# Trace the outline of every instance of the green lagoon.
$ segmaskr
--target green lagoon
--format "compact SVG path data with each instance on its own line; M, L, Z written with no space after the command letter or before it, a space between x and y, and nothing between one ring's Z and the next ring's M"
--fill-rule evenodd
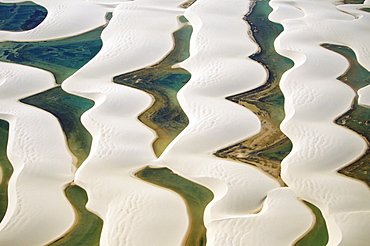
M305 205L312 210L313 213L315 217L315 223L312 229L294 245L297 246L326 246L329 239L328 232L325 220L321 212L317 207L310 203L306 201L304 201Z
M173 33L173 36L175 45L172 51L156 64L139 70L116 76L113 82L142 90L150 94L154 97L155 101L153 105L138 118L149 127L156 131L158 138L153 144L153 148L157 156L160 156L163 151L167 146L188 124L188 120L185 114L182 110L177 100L177 93L185 84L190 79L191 75L185 69L172 67L189 57L189 43L192 32L192 27L186 24L188 19L180 15L179 20L186 25ZM140 179L167 189L173 190L183 198L187 206L190 220L190 224L184 245L191 246L201 246L206 244L206 229L203 222L203 215L205 207L213 198L213 193L206 188L198 184L192 182L174 173L169 168L155 168L147 167L134 174Z
M343 3L346 4L363 4L365 0L343 0Z
M54 115L58 120L66 136L67 143L72 153L76 156L75 167L78 168L88 155L90 150L92 138L88 131L84 128L80 121L81 115L95 104L90 100L69 94L62 90L59 84L79 69L96 55L101 48L102 44L100 37L102 31L104 27L100 27L96 29L82 34L71 37L46 41L30 42L19 42L9 41L0 43L0 61L25 65L43 69L52 73L55 77L57 83L55 87L20 100L23 103L37 107L46 111ZM69 185L65 191L67 197L75 209L78 220L72 230L50 245L87 245L99 245L100 234L102 227L102 223L101 219L86 209L87 195L83 189L74 185ZM4 181L1 186L1 200L0 213L4 213L7 205L7 198L6 194L7 186L7 180L11 174L12 170L10 163L7 161L5 153L0 152L0 160L3 171L4 170ZM1 151L5 151L7 135L7 123L1 120L0 129Z
M67 38L46 41L32 42L16 42L10 41L0 43L0 61L8 62L31 66L43 69L51 72L55 76L57 84L61 84L64 80L75 72L95 56L101 48L102 44L100 37L103 27L98 28L83 34ZM68 144L73 154L77 157L76 166L80 165L89 153L92 139L89 133L82 125L80 121L81 114L93 106L93 102L84 98L69 94L63 91L59 86L20 100L22 102L39 108L49 112L57 117L66 135Z
M65 38L45 41L29 42L22 42L8 41L0 43L0 61L20 64L43 69L51 72L55 77L57 84L61 84L66 78L70 76L95 56L101 48L102 44L100 37L102 31L105 27L99 27L99 28L76 36Z
M8 159L6 150L7 150L8 137L9 133L9 125L8 121L0 120L0 165L1 171L0 194L0 221L2 220L6 212L8 204L8 183L11 176L13 172L13 168L9 160Z
M23 103L37 107L53 114L58 120L64 132L69 148L77 159L75 165L77 169L87 157L90 151L92 141L92 137L89 132L85 129L80 120L82 114L94 105L93 101L67 93L59 86L53 88L35 95L19 100Z
M188 71L182 68L171 67L189 57L189 42L192 31L191 25L185 25L173 34L175 45L174 49L163 59L156 64L142 69L114 77L113 82L145 91L153 96L155 100L153 105L138 117L141 121L156 132L158 137L153 144L153 148L157 156L160 156L161 154L168 145L188 124L188 119L177 101L177 93L191 77ZM185 17L181 17L183 22Z
M64 80L78 70L97 54L102 46L102 42L100 38L101 33L104 27L100 27L91 31L71 37L46 41L28 42L21 42L9 41L0 43L0 61L25 65L42 69L50 72L54 75L57 84L61 84ZM77 159L75 164L77 168L89 154L92 139L89 133L82 125L80 121L81 114L93 106L93 102L84 98L69 94L63 91L59 86L20 100L22 102L39 108L49 112L55 116L59 121L66 136L68 145Z
M283 186L284 184L280 177L280 164L282 160L291 150L292 146L291 142L281 131L279 127L284 117L284 98L279 86L280 81L282 74L293 66L293 62L289 59L278 54L275 50L274 45L274 41L279 34L283 31L283 27L279 24L269 21L268 16L272 11L268 0L256 0L251 10L245 17L245 19L251 27L251 34L260 47L258 52L249 57L261 64L268 72L268 78L265 84L252 90L240 94L227 97L227 99L244 106L258 116L261 122L262 129L258 134L241 142L217 151L215 155L219 157L233 159L248 164L254 165L277 179Z
M188 208L188 212L190 219L190 227L184 245L189 246L206 246L206 228L204 227L203 218L204 210L206 206L213 198L213 193L205 187L190 181L176 174L167 168L155 168L147 167L136 173L136 176L143 180L147 181L151 183L171 190L179 194L184 200Z
M185 9L189 7L197 1L198 0L189 0L185 2L180 5L180 7L185 8Z
M60 238L47 245L50 246L75 246L79 245L94 246L98 246L99 244L100 238L103 222L98 216L88 211L85 206L88 200L86 192L80 187L76 185L72 184L67 187L65 191L66 195L70 202L74 207L77 218L77 222L74 226L70 231Z
M340 170L339 173L363 181L370 187L370 114L370 108L358 104L358 96L356 96L353 102L351 109L334 121L337 123L352 130L362 136L367 143L368 147L367 151L357 160ZM345 57L349 63L349 69L344 74L337 78L339 80L348 85L357 93L359 89L364 87L370 84L370 72L363 67L358 63L357 58L353 50L346 46L331 44L322 44L322 46Z

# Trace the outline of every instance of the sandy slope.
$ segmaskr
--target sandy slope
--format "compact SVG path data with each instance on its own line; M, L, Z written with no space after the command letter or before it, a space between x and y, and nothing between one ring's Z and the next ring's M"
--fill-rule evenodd
M10 123L8 146L7 152L14 169L14 172L9 183L9 200L7 212L0 225L0 245L24 245L26 241L28 245L42 245L60 235L74 223L74 213L72 207L64 195L64 186L73 179L71 168L72 158L66 147L64 136L57 120L51 115L39 109L17 102L17 100L26 96L53 87L54 81L51 74L41 70L19 65L4 63L0 63L0 117Z
M282 125L282 129L293 142L293 150L282 163L282 179L300 196L315 204L322 210L328 225L330 240L328 245L366 245L370 240L367 230L370 224L370 195L369 188L363 183L338 175L336 171L360 156L366 150L367 145L361 136L347 129L334 124L334 120L350 108L355 93L350 87L335 78L344 73L348 66L346 60L341 56L333 52L326 50L319 46L322 42L346 45L352 48L358 57L359 62L369 70L369 54L368 29L368 13L364 12L360 16L354 6L334 6L335 1L300 1L290 2L274 0L270 3L276 11L269 18L283 24L285 30L275 43L280 53L290 58L295 62L295 66L284 75L281 86L286 99L286 110L287 116ZM368 95L363 89L362 101L365 105ZM338 9L346 10L346 12L338 11Z
M335 1L325 0L270 1L275 11L269 18L284 25L285 30L275 42L278 51L295 62L295 66L284 75L281 87L286 98L286 118L281 128L293 142L294 149L282 163L282 177L290 188L280 188L278 182L254 167L214 157L213 151L252 136L260 130L259 119L245 108L226 100L226 96L250 90L264 83L266 72L262 66L246 57L257 51L257 46L248 35L248 25L241 19L248 10L249 1L235 0L199 0L187 10L177 8L183 0L141 0L133 1L93 0L62 0L56 1L34 0L49 10L47 18L33 30L16 33L0 31L0 40L32 41L65 37L90 30L105 23L105 12L114 9L113 17L102 34L103 47L97 56L63 83L62 88L66 91L95 101L95 106L83 115L82 121L93 137L92 152L75 175L75 182L87 191L89 198L88 207L105 220L100 245L180 245L187 230L188 220L184 202L177 194L148 184L135 178L132 173L147 165L166 166L183 176L206 186L214 192L215 198L206 209L205 220L209 245L289 245L310 228L314 218L309 211L297 198L303 198L318 206L322 210L328 225L330 236L329 245L365 245L370 239L366 230L370 224L370 202L369 189L362 183L336 174L336 170L346 165L363 153L367 147L362 138L352 131L334 124L333 120L350 108L355 92L336 79L347 69L348 63L342 56L320 47L320 43L334 43L351 47L364 67L370 70L368 32L369 14L359 10L357 5L335 6ZM73 223L73 211L63 193L64 186L73 179L71 168L72 158L65 145L65 140L57 120L46 112L17 102L21 98L51 88L54 83L52 76L44 71L14 64L0 63L0 117L10 122L8 156L15 170L9 185L9 208L0 227L0 244L7 245L39 245L45 244L63 234ZM185 13L194 29L191 44L191 57L180 65L192 73L192 78L179 93L179 100L190 121L189 125L170 145L158 160L154 154L151 146L156 134L138 121L137 116L152 104L152 98L144 92L113 83L114 76L154 64L173 48L172 33L179 27L177 17ZM370 105L370 88L360 89L360 103Z
M177 8L181 1L134 1L120 4L113 12L113 17L107 27L102 34L103 46L100 52L87 64L75 74L63 83L63 88L69 92L95 100L95 106L83 115L82 121L93 136L93 143L90 155L78 171L75 179L76 183L86 189L89 196L88 207L101 216L104 222L101 240L101 245L179 245L183 239L187 229L188 221L185 203L177 194L148 184L133 177L133 173L156 159L151 144L155 138L155 133L137 120L138 115L152 103L152 98L144 92L128 87L112 83L112 78L117 75L154 64L170 51L173 45L172 34L178 27L177 16L181 15L184 10Z
M65 196L64 191L65 186L73 180L72 165L72 157L66 145L65 137L57 119L45 111L18 102L18 100L51 88L56 84L52 74L39 69L8 63L0 63L0 94L1 108L0 117L10 123L8 150L8 157L13 165L14 171L9 183L9 200L7 212L0 226L0 245L43 245L61 236L73 225L75 218L73 208ZM105 8L86 3L82 1L34 1L49 10L46 19L37 27L29 31L19 32L0 31L0 40L26 41L45 40L69 36L88 31L105 23ZM21 2L19 1L1 1L5 2ZM81 9L85 10L81 14Z
M310 227L312 217L307 209L294 196L288 189L272 191L279 186L278 182L254 167L218 158L212 155L216 150L256 134L260 129L260 123L257 117L245 108L226 100L225 97L252 89L265 82L266 73L263 67L257 63L246 58L257 50L257 45L248 37L248 24L241 19L248 11L248 2L235 0L231 1L220 1L199 0L186 11L186 16L195 29L191 39L191 57L180 65L186 69L192 74L192 78L179 92L179 100L190 121L188 126L171 144L159 159L162 163L182 175L206 186L214 192L215 198L206 209L205 222L207 229L208 245L243 245L247 242L251 245L287 245L291 243ZM247 215L259 210L266 197L268 197L264 205L264 212L257 215ZM294 214L295 222L286 224L282 222L289 219ZM259 235L269 235L269 241ZM289 202L290 206L283 206Z
M46 40L70 36L76 35L93 29L106 23L105 15L108 8L88 3L82 0L57 0L53 1L45 0L33 0L33 2L46 8L48 12L46 17L36 28L26 31L20 32L0 31L0 41L6 40L23 41L33 41ZM11 3L24 2L23 0L3 0L4 3Z

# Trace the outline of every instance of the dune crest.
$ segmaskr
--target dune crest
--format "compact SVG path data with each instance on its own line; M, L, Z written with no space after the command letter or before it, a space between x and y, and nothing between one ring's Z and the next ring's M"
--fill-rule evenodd
M39 109L17 102L20 98L48 89L54 85L54 80L51 74L41 70L24 66L6 63L0 63L0 77L2 81L0 88L0 102L1 106L0 117L8 121L10 126L7 153L14 170L9 182L8 193L8 209L0 225L0 243L4 245L22 245L26 237L28 243L32 245L42 245L60 235L74 223L74 212L63 192L64 188L73 178L71 168L72 157L66 147L64 136L57 120L49 114Z
M270 18L274 21L281 23L285 29L276 42L277 51L290 58L297 64L285 74L281 83L281 87L286 98L286 110L287 116L281 126L282 130L293 141L293 150L282 163L282 178L297 195L319 207L322 211L328 227L329 235L328 245L362 245L370 240L369 234L360 229L357 224L370 226L370 189L363 183L337 174L337 170L351 163L363 154L368 147L363 138L354 132L333 123L335 119L349 110L356 93L349 87L336 79L348 69L348 61L339 55L324 49L320 45L324 43L330 43L346 45L353 49L362 65L368 69L369 44L364 27L367 17L356 15L358 6L335 6L336 1L296 1L294 5L290 5L291 9L299 8L305 15L291 20L286 9L279 8L280 2L284 7L288 3L274 0L272 2L275 12ZM369 95L362 94L363 98ZM358 229L355 233L353 227Z
M250 110L226 99L234 95L251 92L264 85L270 76L279 77L260 60L250 58L262 50L253 34L260 30L244 20L256 2L248 0L33 0L48 10L46 18L33 29L19 32L0 30L0 41L17 41L3 55L11 53L19 62L17 42L43 41L74 36L96 29L101 30L102 49L93 54L81 44L70 49L95 56L79 69L56 81L65 92L94 101L94 106L83 109L72 117L76 122L82 110L81 123L92 136L91 150L80 166L73 167L74 161L60 123L52 114L24 103L24 99L57 86L51 72L27 66L0 62L0 120L6 120L7 156L14 169L8 188L8 208L0 225L0 245L42 245L68 242L79 219L65 193L66 186L76 191L75 201L82 209L86 208L102 219L104 227L96 227L94 245L99 239L102 246L129 245L137 246L212 245L297 245L315 227L315 214L305 205L305 201L320 209L329 235L328 245L366 245L370 238L366 230L370 225L370 189L364 182L337 173L343 168L353 163L370 150L368 140L349 128L339 124L338 120L357 103L363 107L370 107L370 86L362 84L355 90L341 80L350 67L350 59L323 47L333 45L350 47L362 68L370 72L369 11L370 0L357 4L358 0L260 0L267 10L267 2L274 8L268 19L282 25L284 29L274 42L275 50L295 63L288 65L279 85L285 97L284 111L279 107L279 117L286 116L279 129L291 140L293 148L281 164L281 174L277 168L273 178L254 166L214 156L216 151L246 140L239 153L247 153L243 148L257 148L262 144L257 134L263 133L269 111ZM185 24L192 25L190 43L183 39L186 57L158 70L165 75L170 69L188 71L189 79L176 96L189 121L183 131L156 153L153 148L157 133L138 119L154 103L155 97L139 89L138 83L151 83L146 74L139 73L146 68L154 68L175 49L174 33ZM279 96L261 102L281 105L283 98L279 90ZM283 151L278 148L266 153L274 157ZM127 79L133 87L116 83L120 79ZM199 206L193 215L189 208L192 202ZM189 239L196 227L202 235ZM63 97L67 105L80 103ZM164 177L160 182L148 182L153 178ZM17 3L23 0L3 0L7 3ZM67 49L64 54L69 54L74 59L74 52ZM281 32L282 28L267 24ZM170 175L172 184L165 183ZM154 175L158 170L163 176ZM82 41L77 38L72 43Z
M155 136L154 132L139 121L138 116L152 104L152 98L148 94L133 88L113 83L113 77L155 64L165 56L173 47L172 33L179 28L178 16L182 15L183 10L177 7L182 1L139 1L135 2L123 2L115 8L109 24L102 34L103 46L100 52L87 64L62 84L63 89L71 93L88 98L95 101L95 106L82 116L82 121L93 137L92 149L89 156L76 173L75 182L86 190L89 198L87 207L99 215L104 222L100 245L118 245L124 243L132 245L180 245L186 233L188 222L186 207L181 197L173 192L151 185L134 177L133 173L144 167L156 159L152 146Z

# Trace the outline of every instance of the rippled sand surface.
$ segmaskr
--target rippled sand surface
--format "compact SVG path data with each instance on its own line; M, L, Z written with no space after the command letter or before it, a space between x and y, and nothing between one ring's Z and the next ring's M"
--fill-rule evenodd
M370 84L369 1L305 0L78 0L38 0L23 3L19 0L2 0L0 6L0 69L0 219L0 245L98 245L167 246L240 245L283 246L294 245L365 246L370 244L369 136Z

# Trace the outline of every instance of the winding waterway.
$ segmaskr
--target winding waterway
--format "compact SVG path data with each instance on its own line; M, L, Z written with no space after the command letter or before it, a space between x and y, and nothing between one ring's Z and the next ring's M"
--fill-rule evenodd
M8 121L0 120L0 166L1 170L0 195L0 221L2 220L6 212L8 204L8 183L11 176L13 172L13 168L9 160L8 159L6 151L7 147L9 129L9 125Z
M185 69L173 67L175 65L189 57L189 42L192 31L192 26L185 24L180 29L173 34L175 46L173 50L163 59L156 64L142 69L114 77L113 82L145 91L154 97L154 102L152 106L139 116L140 121L141 121L156 132L158 137L153 144L153 149L158 157L173 139L185 128L188 123L188 119L182 110L177 100L177 93L185 84L189 80L191 76ZM180 20L186 21L183 16Z
M280 177L280 164L283 158L290 152L292 145L289 139L283 134L279 128L280 124L284 118L284 98L279 86L280 79L283 73L293 66L293 61L276 53L274 46L274 40L283 30L282 25L269 21L268 16L273 9L269 6L269 1L259 0L253 4L252 8L245 18L251 27L251 34L259 46L259 51L249 57L258 62L265 67L268 74L267 82L259 87L250 91L228 97L227 99L242 105L249 109L259 117L262 129L258 134L241 142L217 151L214 155L224 158L228 158L256 166L277 179L284 185Z
M353 178L363 181L370 187L370 112L370 108L358 104L358 90L370 84L370 72L358 63L357 58L353 50L346 46L331 44L322 44L322 46L345 57L349 63L349 67L347 71L337 79L350 86L355 91L357 95L353 101L352 108L334 121L339 125L341 125L350 129L361 135L367 143L368 147L365 153L358 159L338 171L340 173Z
M100 27L94 30L73 37L37 42L21 42L9 41L0 43L0 61L32 66L49 71L54 75L57 85L61 83L95 56L102 46L100 36L104 27ZM68 146L75 157L74 165L77 169L89 154L92 138L88 131L84 128L80 121L81 114L93 106L93 102L84 98L69 94L62 90L60 84L55 87L20 100L23 103L31 105L49 112L57 118L65 134ZM75 208L76 214L75 226L61 238L50 245L77 245L87 242L91 245L99 245L100 234L102 227L101 219L86 209L87 195L83 189L74 185L69 185L65 191L67 197ZM11 31L22 31L34 28L46 17L46 8L30 2L15 4L0 4L0 29ZM0 161L3 176L0 188L0 217L4 216L7 206L7 184L12 172L12 167L6 156L6 149L8 129L8 122L0 121ZM2 21L4 17L8 19Z
M189 57L189 45L192 28L188 23L184 16L180 16L179 20L183 25L180 29L173 33L174 41L174 48L160 61L155 65L114 77L114 82L120 84L142 90L152 95L154 99L153 105L139 116L140 121L141 121L156 132L158 137L153 144L153 149L158 157L173 139L187 126L188 120L185 114L182 110L177 100L177 93L191 77L189 73L184 69L173 66L183 61ZM169 168L157 168L147 167L134 174L139 178L143 180L174 191L182 197L187 205L190 223L187 235L185 238L184 245L206 245L206 229L203 222L203 215L205 207L213 198L212 192L206 188L182 177L174 173Z
M98 246L99 244L101 232L102 231L103 221L99 217L92 213L87 210L85 206L88 200L86 192L80 187L76 185L72 184L67 187L65 191L67 197L73 206L74 207L77 218L76 222L72 229L64 235L48 245L49 246L62 246L81 245Z
M269 21L268 17L272 10L268 0L255 0L250 11L244 18L251 28L251 36L259 46L259 51L248 58L261 64L268 74L266 83L250 91L225 98L246 107L259 117L262 129L258 134L241 142L214 152L215 156L234 160L255 166L278 180L283 187L285 185L280 176L280 163L292 149L291 141L281 132L279 127L284 117L284 97L279 87L279 83L283 73L294 65L291 60L276 53L273 40L283 31L282 25ZM49 71L55 76L56 85L48 90L23 98L20 102L45 110L57 118L65 135L68 146L75 157L74 167L76 170L89 155L92 137L80 122L81 115L94 105L93 101L67 93L61 89L60 84L95 56L99 51L102 45L100 37L104 27L100 27L92 31L68 38L36 42L21 42L9 41L0 43L0 61L32 66ZM191 77L188 71L176 65L189 57L190 38L193 30L185 17L181 16L182 27L173 34L175 48L160 61L151 66L114 77L112 82L145 91L153 97L154 101L151 107L139 116L139 120L156 132L158 137L153 144L154 153L159 157L166 148L189 123L177 100L177 93ZM190 223L184 244L188 246L206 245L206 230L203 220L204 209L213 198L213 194L210 190L179 175L167 168L154 168L149 166L135 172L135 176L146 182L174 191L182 197L187 206ZM98 245L103 223L100 218L86 209L87 193L80 187L72 183L65 190L65 194L73 206L77 218L73 227L64 235L48 245ZM29 30L40 24L47 14L44 8L31 2L13 4L0 4L0 30L20 31ZM370 83L370 73L358 63L356 56L349 47L332 44L323 44L322 46L345 57L350 65L349 69L337 79L349 85L356 92ZM370 109L358 104L356 97L350 110L338 118L335 122L360 134L370 146ZM0 164L2 175L0 186L0 221L3 217L7 207L7 185L13 170L6 153L9 125L6 121L0 119ZM316 217L315 226L294 245L325 245L328 241L328 234L325 221L319 209L311 203L305 202ZM370 148L361 157L337 172L362 181L370 186ZM190 0L181 5L184 9L190 6L197 0ZM364 3L357 0L343 0L347 4Z
M147 167L134 174L139 178L146 181L174 191L180 195L184 200L188 208L190 223L189 229L183 245L190 246L201 246L206 245L206 229L203 222L203 216L205 207L213 198L213 194L211 191L204 187L188 180L174 173L169 168L153 168Z

